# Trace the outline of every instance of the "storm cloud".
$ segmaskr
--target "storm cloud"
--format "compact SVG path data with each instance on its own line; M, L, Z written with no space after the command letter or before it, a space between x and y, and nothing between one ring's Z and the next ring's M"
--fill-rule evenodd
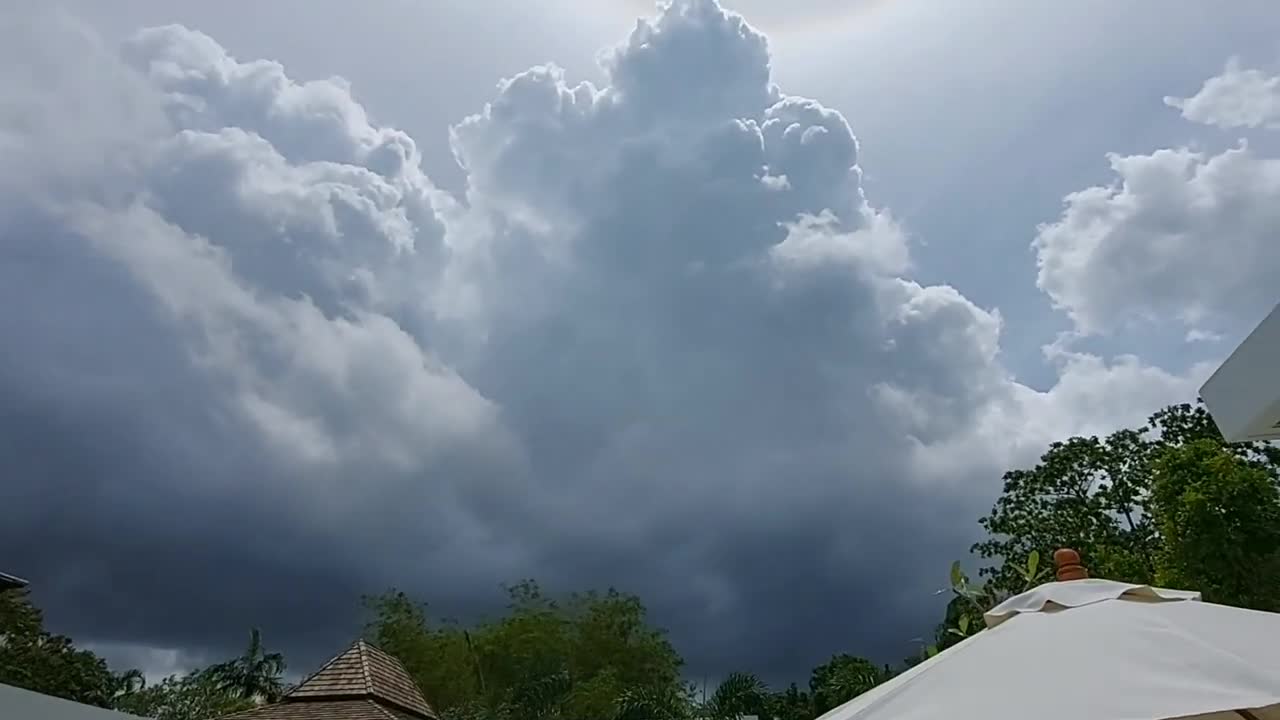
M300 81L275 62L231 57L214 39L181 25L142 29L121 47L107 47L70 19L52 14L11 16L3 22L0 111L0 409L4 562L30 579L55 628L129 659L169 652L200 659L232 651L252 623L303 668L340 646L360 627L358 596L396 585L429 601L442 614L466 617L500 602L499 583L532 576L556 591L614 586L641 594L699 675L749 668L772 680L797 678L834 651L898 661L935 622L947 564L966 550L1007 466L1032 461L1051 439L1140 419L1163 403L1190 399L1205 367L1174 375L1129 356L1108 360L1057 346L1050 351L1060 378L1047 392L1021 385L1000 360L1001 316L951 288L912 280L912 236L863 192L858 142L842 114L774 85L766 37L712 0L676 0L602 56L605 84L574 84L555 66L537 66L502 82L492 101L452 129L451 145L467 180L464 194L445 193L431 181L413 137L375 122L340 78ZM1046 287L1061 304L1093 308Z

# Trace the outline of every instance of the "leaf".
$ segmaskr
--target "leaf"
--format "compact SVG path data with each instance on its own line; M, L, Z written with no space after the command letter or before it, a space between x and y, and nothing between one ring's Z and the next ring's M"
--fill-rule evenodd
M963 636L967 636L970 625L970 616L965 615L960 617L958 624L960 633Z
M1027 563L1027 576L1029 580L1034 580L1037 576L1037 572L1039 568L1040 554L1038 550L1032 550L1028 556Z
M963 588L967 580L962 570L960 561L958 560L952 563L950 571L950 577L953 588Z

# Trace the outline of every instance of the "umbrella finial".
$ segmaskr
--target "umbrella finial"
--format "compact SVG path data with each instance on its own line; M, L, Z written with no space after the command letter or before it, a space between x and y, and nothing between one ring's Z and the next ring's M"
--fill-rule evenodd
M1085 579L1089 576L1087 569L1081 563L1080 557L1076 550L1064 548L1055 551L1053 557L1056 568L1056 579L1061 582Z

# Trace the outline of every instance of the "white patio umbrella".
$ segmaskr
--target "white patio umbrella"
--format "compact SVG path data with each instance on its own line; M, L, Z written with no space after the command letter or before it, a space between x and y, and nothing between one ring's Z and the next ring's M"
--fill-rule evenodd
M988 629L953 646L917 666L822 716L821 720L1162 720L1177 718L1204 720L1280 720L1280 615L1201 602L1199 593L1164 589L1086 578L1074 552L1060 550L1055 559L1067 552L1068 566L1059 568L1059 580L1006 600L984 616Z

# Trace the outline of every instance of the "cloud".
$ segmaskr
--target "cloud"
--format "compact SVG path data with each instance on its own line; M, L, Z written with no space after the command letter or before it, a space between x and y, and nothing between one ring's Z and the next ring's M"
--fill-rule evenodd
M895 661L939 610L931 592L950 559L963 551L1006 466L1028 462L1061 434L1138 420L1164 402L1189 398L1202 367L1177 376L1126 357L1112 361L1059 351L1060 382L1046 393L1020 385L1000 361L1001 317L950 287L911 280L911 235L863 193L857 141L842 115L772 84L766 38L710 0L678 0L604 56L605 84L570 84L555 66L536 67L502 82L493 101L453 129L452 147L468 178L463 197L440 192L423 171L413 138L373 122L342 80L296 83L276 63L234 59L211 38L178 25L140 31L119 50L80 51L81 36L63 20L39 20L38 41L2 43L11 69L29 53L50 75L0 99L0 134L25 160L0 172L0 184L25 191L0 198L0 325L12 350L0 359L2 459L21 481L0 489L0 503L21 510L0 532L57 622L103 647L158 648L203 657L236 650L248 625L258 624L304 664L342 645L358 625L357 595L395 584L428 598L445 614L475 613L501 582L531 576L563 589L617 585L643 594L699 673L749 667L772 679L792 678L833 651L852 650Z
M1227 129L1238 128L1280 127L1280 76L1269 75L1262 70L1242 68L1239 58L1230 58L1221 74L1207 80L1196 94L1189 98L1165 97L1164 101L1169 106L1180 109L1183 117L1191 121Z
M1277 300L1270 278L1280 271L1280 158L1263 156L1244 143L1214 155L1183 148L1161 149L1148 155L1108 156L1115 178L1110 185L1092 187L1066 195L1063 216L1041 227L1034 243L1039 269L1038 284L1084 333L1103 333L1147 323L1179 323L1196 338L1229 327L1242 315L1260 319Z
M111 644L79 643L80 646L102 657L110 658L122 667L144 669L144 675L148 684L157 684L171 676L180 676L213 663L221 662L225 658L215 657L192 656L175 649L165 649L125 643Z
M1087 334L1108 333L1141 325L1178 324L1186 342L1215 341L1247 329L1273 307L1278 298L1270 280L1280 269L1280 159L1267 153L1265 140L1260 151L1243 140L1216 154L1183 147L1160 149L1146 155L1108 155L1114 177L1110 184L1091 187L1067 195L1061 218L1041 226L1033 245L1039 264L1038 286L1073 319L1077 330ZM1165 104L1180 109L1184 119L1223 128L1274 128L1280 117L1280 79L1243 66L1232 57L1221 74L1211 78L1190 98L1165 97Z

